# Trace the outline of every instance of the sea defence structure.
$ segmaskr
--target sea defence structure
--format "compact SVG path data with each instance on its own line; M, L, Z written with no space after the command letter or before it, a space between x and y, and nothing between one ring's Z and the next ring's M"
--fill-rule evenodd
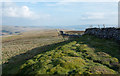
M100 38L113 39L119 42L120 44L120 28L90 28L86 29L86 30L84 34L93 35Z

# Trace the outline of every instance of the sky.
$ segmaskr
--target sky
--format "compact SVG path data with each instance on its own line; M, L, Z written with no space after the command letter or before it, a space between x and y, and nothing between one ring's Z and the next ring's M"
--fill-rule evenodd
M3 2L2 5L2 25L6 25L29 26L60 26L77 25L96 24L105 24L114 25L118 25L118 3L116 2Z

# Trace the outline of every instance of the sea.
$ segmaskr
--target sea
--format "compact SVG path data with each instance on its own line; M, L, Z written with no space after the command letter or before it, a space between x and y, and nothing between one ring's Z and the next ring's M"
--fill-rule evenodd
M106 28L115 27L115 28L119 26L117 25L101 25L103 24L99 25L95 24L96 25L70 25L62 26L64 25L58 26L47 26L48 29L58 29L71 30L80 31L84 31L88 28Z

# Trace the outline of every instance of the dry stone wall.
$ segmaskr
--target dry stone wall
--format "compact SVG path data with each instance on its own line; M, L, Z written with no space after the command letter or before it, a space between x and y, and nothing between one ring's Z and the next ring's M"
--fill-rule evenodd
M84 34L87 34L96 36L100 38L114 39L119 42L120 42L120 28L90 28L86 29L86 30Z

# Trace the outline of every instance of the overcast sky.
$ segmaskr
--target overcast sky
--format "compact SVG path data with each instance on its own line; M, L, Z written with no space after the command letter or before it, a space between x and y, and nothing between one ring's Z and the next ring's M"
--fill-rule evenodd
M104 24L117 25L118 23L118 3L116 2L4 2L2 6L3 11L2 12L2 25L12 25L29 26L45 26L68 25L74 25L97 24Z

